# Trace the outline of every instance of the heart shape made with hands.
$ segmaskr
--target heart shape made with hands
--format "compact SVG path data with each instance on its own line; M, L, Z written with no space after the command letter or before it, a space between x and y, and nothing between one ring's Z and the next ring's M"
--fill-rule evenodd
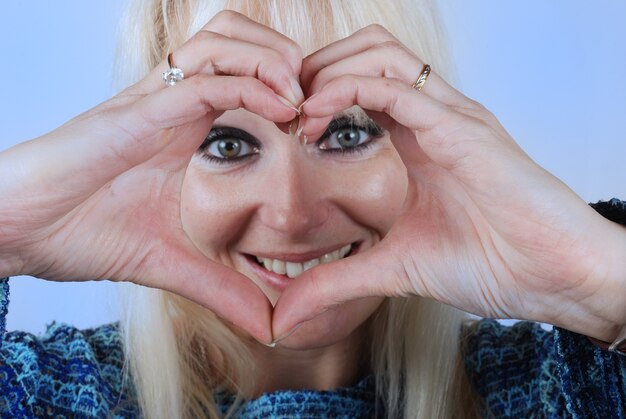
M521 318L544 321L550 318L551 307L575 301L581 295L598 293L590 279L596 276L597 266L603 266L604 257L597 250L605 248L598 232L607 231L604 222L580 197L530 159L490 112L452 87L433 71L419 94L410 86L425 64L387 32L374 27L374 37L364 31L330 45L306 58L302 64L301 84L307 99L300 107L305 116L297 132L312 139L324 131L334 114L357 105L389 132L391 142L404 165L407 183L406 197L397 217L382 240L365 251L331 263L317 266L302 273L284 290L269 314L273 341L285 338L296 328L323 313L334 310L335 318L349 318L350 311L339 312L351 301L384 296L421 296L442 302L481 316L500 318ZM331 329L333 316L329 315L325 326ZM268 336L257 328L254 336ZM346 321L344 331L356 325Z
M521 318L559 323L551 318L551 308L575 299L574 292L598 293L592 282L594 267L603 265L599 232L605 230L602 219L572 191L528 158L491 113L477 106L459 109L446 107L430 96L412 91L402 81L346 75L337 77L322 91L310 97L302 108L307 118L302 133L320 132L309 120L314 117L323 128L336 112L358 105L373 119L390 132L391 141L406 169L408 187L402 210L383 239L367 250L334 262L317 266L301 274L283 291L272 311L272 335L275 342L287 338L302 325L302 335L316 331L306 326L314 318L324 327L351 331L359 325L353 321L333 326L335 319L345 319L354 313L366 311L375 296L404 297L417 295L433 299L481 316L497 318ZM347 305L368 299L364 305L352 310ZM516 195L504 201L502 196L511 196L512 189ZM558 209L568 207L567 215ZM473 280L465 280L469 272Z
M310 326L303 326L296 343L301 347L304 345L302 335L310 335L307 339L311 339L316 335L322 341L308 342L312 345L318 345L326 339L326 341L331 338L328 333L326 336L318 336L320 335L319 331L322 327L323 324L327 330L339 330L339 329L351 331L359 325L353 323L359 319L359 317L354 315L356 312L363 311L371 311L370 307L378 306L382 298L371 298L364 301L357 302L353 304L349 304L343 309L335 308L332 313L321 317L314 322L309 322ZM243 325L248 332L252 332L255 337L259 340L260 337L268 335L259 328L265 327L265 319L269 315L265 314L268 309L267 307L262 307L256 295L251 295L249 290L244 290L242 287L242 293L246 292L247 298L253 298L254 303L259 309L259 317L259 324L252 326L250 324L251 319L249 318L247 324L239 320L239 326ZM390 174L386 178L390 182L395 184L392 189L399 189L398 184L403 182L398 182L397 175L402 175L403 169L399 169L398 166L402 166L402 164L397 157L392 162L395 166ZM327 224L327 227L322 227L321 231L325 231L324 243L335 243L335 240L355 239L354 234L339 236L333 239L332 234L329 230L333 227ZM239 298L235 295L237 292L237 288L231 289L223 296L227 299L233 299L232 304L245 304L245 298ZM362 177L360 184L350 184L344 193L340 195L345 195L358 193L359 186L364 186ZM325 191L322 184L321 186L322 190L314 188L306 190L308 194L315 194L321 192L329 193L327 187ZM197 239L199 243L194 243L197 249L201 250L202 247L201 242L207 235L199 235ZM283 336L278 336L271 332L272 339L262 341L266 344L271 340L282 340ZM384 208L389 204L381 201L372 203L377 207ZM237 317L238 313L233 314L228 314L226 320L230 321L239 319L233 319L233 315ZM337 324L339 318L347 319L341 327ZM269 308L270 313L269 316L272 317L271 321L273 321L274 313L273 307ZM245 267L244 270L240 272L244 275L252 275ZM252 316L253 314L250 309L246 309L245 312L248 316ZM194 233L188 231L188 235L194 242ZM269 296L265 297L268 301L274 301L276 297L275 294L271 300ZM258 281L261 279L255 277L255 279L249 279L250 283L254 283L254 281ZM313 196L309 196L312 201L317 201L317 197ZM308 246L315 248L316 243L311 242ZM294 344L294 339L282 344ZM379 173L374 177L377 179L381 179L381 174ZM400 200L404 198L405 191L401 193ZM294 136L292 141L297 142L300 141ZM387 148L392 148L387 139ZM215 258L213 262L218 263L219 258ZM231 269L238 269L236 263ZM323 118L333 118L333 113L327 117ZM361 163L362 170L366 167L362 167L367 163ZM310 144L306 147L314 147L314 144ZM272 192L270 189L267 193L271 196ZM268 188L261 186L260 188L264 190ZM242 203L244 209L246 206L245 202ZM299 297L300 302L303 302L303 298ZM281 128L287 128L284 123ZM230 201L233 205L235 201L231 199ZM344 186L348 181L343 181ZM296 147L300 147L300 145L296 143ZM319 199L325 199L321 195ZM350 227L352 231L356 227ZM251 327L257 328L251 331ZM310 138L315 139L315 135ZM388 157L385 161L390 161ZM279 248L284 248L284 246L279 246ZM352 106L348 106L346 109L350 108ZM253 179L249 180L254 183ZM303 172L302 176L306 176ZM333 187L337 188L337 184ZM362 201L366 201L365 197ZM228 276L221 275L226 278ZM340 314L344 312L344 316ZM281 126L278 123L279 129ZM360 321L364 320L362 317ZM335 338L338 336L332 336ZM230 206L230 204L225 205ZM227 223L226 225L231 225Z

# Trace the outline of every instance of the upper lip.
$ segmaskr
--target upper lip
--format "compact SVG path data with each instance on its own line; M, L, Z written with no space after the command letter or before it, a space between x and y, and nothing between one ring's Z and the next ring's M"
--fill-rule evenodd
M347 242L347 243L335 245L307 252L299 253L270 252L262 251L257 253L255 252L247 253L251 255L263 258L276 259L288 262L305 262L310 260L319 258L324 255L340 249L348 244L352 244L355 242Z

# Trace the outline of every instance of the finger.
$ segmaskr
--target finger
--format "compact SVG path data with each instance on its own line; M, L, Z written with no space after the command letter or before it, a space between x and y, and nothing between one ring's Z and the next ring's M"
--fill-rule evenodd
M367 110L382 112L389 115L396 121L412 129L428 130L439 124L441 120L449 114L448 108L443 104L430 96L420 94L401 80L395 79L344 74L332 79L319 91L304 102L302 109L307 116L303 129L303 133L312 135L325 128L322 124L317 123L318 119L326 118L355 105Z
M272 342L271 327L272 305L260 289L249 279L243 275L225 266L207 259L190 245L182 248L174 244L165 246L154 253L151 257L152 264L142 273L141 277L149 278L150 283L141 284L166 290L175 293L195 302L212 311L222 318L245 330L260 342L267 343Z
M287 107L271 89L254 77L210 76L200 74L189 79L185 79L172 88L163 89L136 102L131 109L118 116L118 122L123 125L125 131L133 134L132 138L141 141L143 150L136 150L137 154L130 155L127 160L144 159L147 152L159 152L166 143L173 141L194 142L196 148L204 139L208 130L196 138L172 138L172 134L163 138L159 136L164 130L181 126L207 118L212 121L219 112L243 108L268 120L276 122L285 122L291 120L295 115L294 111ZM126 139L122 139L122 149Z
M123 172L152 158L167 147L173 151L172 144L179 143L188 156L177 155L178 159L190 158L205 138L214 120L221 111L244 108L268 120L284 122L291 120L295 115L294 111L288 108L270 88L255 78L241 77L198 75L178 83L175 87L163 89L132 104L95 114L90 119L81 119L70 123L48 136L44 142L29 142L13 148L10 152L15 153L15 161L28 162L31 182L49 185L64 185L79 199L83 199ZM72 206L71 197L64 195ZM187 124L186 130L180 127Z
M404 81L410 86L418 77L422 71L425 63L382 26L375 24L361 29L350 36L332 43L308 56L303 60L302 73L300 78L301 84L305 89L308 96L312 96L325 82L315 82L318 73L322 73L326 81L341 74L381 75L381 70L385 72L385 77L397 78ZM431 71L427 82L422 91L444 103L453 104L463 103L467 98L451 86L438 75L436 71ZM351 59L350 57L360 55L362 59ZM370 51L365 56L361 54ZM399 62L392 62L397 58Z
M304 98L298 82L291 70L291 66L277 50L248 42L230 38L218 33L203 30L197 33L180 48L172 54L173 65L181 69L187 79L195 74L218 75L247 76L256 78L269 86L278 94L286 98L293 106L301 103ZM163 73L169 69L167 59L161 62L145 79L127 92L133 94L149 94L164 88Z
M386 113L398 123L411 130L418 145L428 158L440 166L464 177L473 175L466 170L471 170L470 162L477 164L496 164L488 161L489 156L499 155L503 159L502 151L506 150L518 152L519 146L510 146L513 141L510 137L501 135L498 126L483 117L472 116L444 104L429 96L416 91L400 80L374 77L343 75L332 80L321 90L305 102L303 106L304 113L313 118L306 118L302 131L310 139L316 138L325 128L319 123L320 119L352 106L357 105L364 109ZM403 136L399 138L391 136L394 145L405 162L407 158L402 152L408 146L399 141L411 137Z
M300 75L303 56L302 48L295 41L275 30L267 26L257 22L240 13L230 10L222 10L201 29L222 34L228 37L274 49L280 53L290 66L294 75Z
M375 77L395 78L403 81L409 86L413 83L424 67L424 63L410 51L396 41L379 43L363 51L341 59L321 69L315 76L308 90L311 95L317 92L320 88L339 75L348 74ZM440 77L433 77L432 71L427 79L428 83L420 92L426 94L446 104L455 105L462 103L465 97L453 89L444 88L436 81L444 82Z
M328 310L349 301L371 296L393 296L410 295L405 276L393 253L389 251L389 246L382 242L368 250L331 263L319 265L306 271L295 279L283 292L279 298L273 312L272 334L276 337L284 337L302 322L310 320Z

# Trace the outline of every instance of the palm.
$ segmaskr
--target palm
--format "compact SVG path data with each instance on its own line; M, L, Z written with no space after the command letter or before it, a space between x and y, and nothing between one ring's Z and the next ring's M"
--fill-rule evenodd
M432 163L417 146L400 154L413 157L408 162L409 188L404 212L385 240L406 251L405 255L415 255L404 259L403 266L417 294L428 296L480 315L492 317L508 317L533 316L534 308L528 302L541 295L547 295L574 286L588 276L589 259L580 256L589 256L590 249L583 238L585 234L576 224L577 210L588 210L584 202L555 178L549 176L529 159L513 153L494 156L470 167L457 166L451 171ZM403 127L396 132L396 144L416 144L416 134ZM571 217L566 213L572 209Z
M304 273L283 294L275 309L274 329L281 331L341 302L370 295L405 296L418 295L435 299L481 316L544 320L547 306L553 319L572 308L560 303L567 302L568 293L589 277L591 268L600 256L591 249L601 247L589 242L590 233L597 225L584 225L580 220L594 219L587 212L594 212L565 185L535 164L509 138L503 138L498 145L454 161L458 163L448 165L432 160L439 150L429 149L428 155L417 143L446 143L418 137L425 133L397 124L391 131L391 138L407 169L408 189L403 211L383 240L367 251L328 265L321 265ZM583 293L577 290L577 296L598 291L586 283ZM305 305L301 301L301 295L311 296Z
M25 223L29 231L20 230L10 233L28 258L24 264L29 270L21 273L59 281L106 279L117 281L128 281L173 292L203 305L264 341L270 341L271 305L260 290L244 276L220 264L207 259L192 243L183 230L180 214L181 186L189 160L204 138L218 112L208 118L203 107L197 107L197 113L181 111L185 118L176 126L164 130L157 126L145 126L143 119L126 121L124 129L102 121L101 130L94 134L93 124L82 122L90 116L77 119L45 139L46 143L28 144L12 152L26 155L14 161L27 162L29 170L47 174L40 178L30 177L27 184L5 180L3 187L8 196L20 197L12 208L12 212L27 214L33 221ZM78 138L77 144L61 145L60 149L85 146L84 138L89 138L89 160L78 152L39 159L28 156L36 155L40 147L68 138ZM127 133L137 125L142 135L140 140ZM109 120L98 115L103 110L96 108L92 113L105 122ZM17 173L18 169L5 167L6 173ZM114 106L106 104L101 107L110 111ZM122 105L119 114L129 113Z

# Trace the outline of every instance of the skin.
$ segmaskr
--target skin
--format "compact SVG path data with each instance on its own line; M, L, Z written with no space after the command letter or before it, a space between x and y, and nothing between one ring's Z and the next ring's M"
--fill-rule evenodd
M351 355L363 334L361 326L386 296L423 296L486 317L529 319L553 324L605 341L613 340L625 323L626 229L601 217L568 187L527 157L490 111L452 88L433 71L421 93L409 87L425 63L379 25L369 26L306 57L292 40L235 12L223 11L175 52L175 63L185 70L186 79L166 89L160 75L169 67L164 59L147 77L114 97L50 133L0 153L0 229L0 276L30 275L54 281L95 280L127 281L174 292L208 308L261 342L280 341L277 353L291 359L263 385L268 389L290 386L328 387L343 382L340 375L330 369ZM279 295L264 290L238 257L241 252L283 251L302 252L359 238L366 244L356 255L306 271ZM314 145L333 116L357 104L389 133L384 147L353 162L318 156ZM198 161L197 151L216 120L247 129L265 146L258 159L219 173ZM297 105L305 114L299 133L309 137L305 149L285 133L285 125L297 115ZM289 377L294 367L323 372L309 382L295 382ZM260 365L269 365L277 360L266 348L256 351ZM358 361L342 372L348 381L360 374Z
M303 146L290 135L282 131L273 123L244 110L225 112L215 123L220 126L236 127L255 137L262 145L262 149L250 159L223 164L208 161L203 155L212 153L207 146L194 155L187 170L181 193L182 219L185 230L198 249L209 258L240 272L258 286L274 305L281 293L267 286L250 266L243 254L262 255L268 252L285 253L303 253L329 248L338 248L346 243L361 242L360 251L364 251L376 245L392 226L405 198L407 183L406 171L387 133L377 137L354 128L344 128L372 145L360 155L329 153L315 143ZM361 326L383 301L383 297L370 297L349 302L306 323L278 347L271 350L255 341L249 342L265 381L258 392L282 388L330 388L351 383L362 374L360 360L364 330Z

